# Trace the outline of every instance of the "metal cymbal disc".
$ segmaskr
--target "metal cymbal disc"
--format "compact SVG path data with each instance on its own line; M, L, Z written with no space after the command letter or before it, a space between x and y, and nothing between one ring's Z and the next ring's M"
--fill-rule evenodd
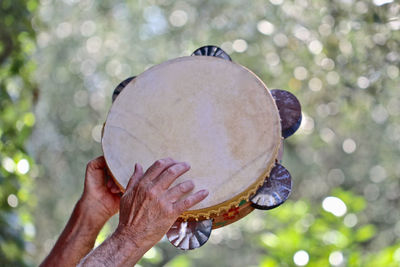
M117 97L122 91L129 82L133 80L136 76L131 76L133 77L130 77L121 82L114 90L112 96L112 102L114 102Z
M227 60L232 61L230 57L225 51L218 47L216 46L208 45L199 48L194 51L191 56L212 56L221 58Z
M292 183L291 175L286 168L279 164L276 164L274 168L272 169L269 177L265 181L263 185L259 188L254 196L250 198L253 207L263 210L268 210L277 207L286 201L291 193Z
M279 111L280 118L281 118L282 135L285 139L295 133L300 126L302 119L301 109L301 105L297 98L291 93L287 91L279 89L272 89L271 92Z
M189 221L175 222L166 235L168 239L174 246L183 250L189 250L198 248L205 244L208 240L210 236L212 229L212 221L210 218L209 220L195 221Z

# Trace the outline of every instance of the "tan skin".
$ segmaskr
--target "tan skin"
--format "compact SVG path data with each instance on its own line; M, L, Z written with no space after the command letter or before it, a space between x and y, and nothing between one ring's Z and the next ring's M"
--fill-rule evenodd
M125 192L120 199L118 186L111 182L105 184L105 162L102 156L88 163L86 174L84 191L74 210L68 223L56 244L41 266L76 266L79 262L79 266L132 266L152 247L162 238L182 212L188 209L206 198L208 194L207 190L202 190L188 196L184 197L188 192L193 190L194 186L193 182L187 181L170 188L171 184L180 176L191 168L188 164L168 158L156 161L144 174L141 165L136 164L134 173L130 179ZM120 210L120 215L118 227L112 235L98 247L90 253L98 233L109 218L114 214Z

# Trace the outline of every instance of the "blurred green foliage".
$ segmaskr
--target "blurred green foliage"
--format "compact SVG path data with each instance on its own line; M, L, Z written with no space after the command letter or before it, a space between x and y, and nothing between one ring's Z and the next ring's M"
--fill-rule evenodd
M32 13L37 7L37 1L9 0L0 1L0 266L26 266L29 261L29 255L33 253L31 241L32 242L35 232L31 212L35 204L35 197L32 193L33 183L33 162L26 152L25 144L30 135L33 126L35 122L35 117L32 112L32 106L37 90L33 78L35 66L31 58L35 48L35 34L31 25Z
M215 231L206 245L192 252L180 252L164 240L146 254L139 265L145 266L166 265L172 267L199 266L347 266L398 266L400 262L399 238L400 234L400 166L397 162L400 157L400 47L400 3L390 0L257 0L245 2L239 0L203 1L150 0L146 1L76 0L2 1L0 57L1 97L0 101L1 201L1 251L6 251L8 257L0 257L22 263L22 250L26 243L26 255L34 254L35 262L40 262L52 247L81 192L86 162L100 153L100 131L111 103L111 91L123 79L141 73L149 67L169 59L189 55L198 47L208 44L220 45L234 60L255 72L269 87L289 90L298 97L303 107L303 123L298 132L286 141L283 163L294 177L293 193L289 202L270 212L256 211L239 222ZM40 89L40 96L33 115L29 111L36 95L31 72L36 68L29 57L35 47L32 26L37 36L35 57L38 67L35 72ZM24 143L34 123L35 129L27 148L43 168L37 169L24 151ZM28 214L29 205L35 205L35 197L29 193L35 176L37 203L34 217L34 228ZM115 226L111 222L102 232L98 239L100 243ZM25 175L17 171L27 164L19 162L27 158L31 170ZM34 234L34 244L28 243Z

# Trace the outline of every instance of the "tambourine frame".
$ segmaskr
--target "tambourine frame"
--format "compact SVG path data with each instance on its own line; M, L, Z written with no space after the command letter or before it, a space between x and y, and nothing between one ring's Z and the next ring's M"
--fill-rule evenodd
M277 159L280 145L276 145L272 152L272 156L269 161L265 170L256 180L256 181L247 188L241 193L234 196L231 199L210 207L201 209L186 211L179 218L179 220L190 221L216 218L222 214L229 213L229 211L249 202L249 198L260 188L268 177ZM246 69L249 73L251 73L258 83L268 92L269 96L273 99L271 94L267 87L260 78L247 68L231 61L230 64L238 65L242 68ZM107 160L106 161L107 168L111 177L123 193L126 189L118 182L108 165ZM281 133L280 124L276 124L279 129L276 131L279 133L275 144L280 144L281 140L283 139ZM275 112L279 117L279 113L275 101L272 101ZM214 57L203 56L200 58L213 58L213 60L225 60ZM194 58L192 57L182 57L173 60L185 60L185 58ZM213 228L221 227L226 225L213 225ZM129 83L135 83L140 74L136 79L134 79ZM254 208L249 208L247 214L251 212ZM151 68L147 71L158 67L164 63ZM103 124L102 137L106 123ZM238 217L237 220L245 216L245 215ZM234 220L228 223L236 221Z

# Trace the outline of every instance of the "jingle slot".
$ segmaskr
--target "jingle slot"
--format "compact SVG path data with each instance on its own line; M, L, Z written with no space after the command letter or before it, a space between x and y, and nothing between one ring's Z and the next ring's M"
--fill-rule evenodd
M210 218L209 220L195 221L179 221L175 222L166 235L171 244L180 249L185 250L189 250L198 248L205 244L208 240L211 234L212 228L212 221Z
M291 176L288 170L280 164L276 164L274 168L271 171L270 176L266 179L264 183L257 191L255 195L250 198L253 207L257 209L266 210L272 209L277 207L286 201L290 195L292 186L292 181Z
M271 93L274 99L278 109L281 121L282 135L284 138L288 138L296 132L300 126L302 119L301 109L301 105L297 98L291 93L287 91L279 89L272 89Z
M225 51L218 47L216 46L209 45L198 48L194 51L191 56L209 56L218 57L229 61L233 61L232 60L228 54Z

